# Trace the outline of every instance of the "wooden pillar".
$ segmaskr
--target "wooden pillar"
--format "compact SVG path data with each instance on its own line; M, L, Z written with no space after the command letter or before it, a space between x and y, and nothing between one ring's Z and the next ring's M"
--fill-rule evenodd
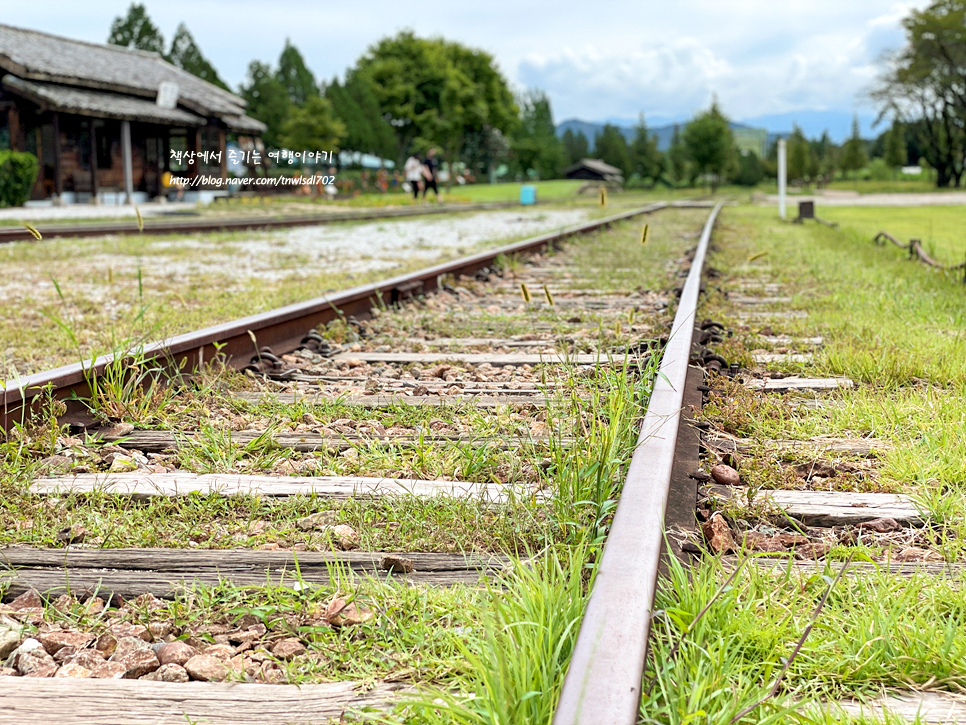
M90 132L90 155L92 198L92 203L97 205L98 201L97 192L98 187L97 152L97 139L95 122L92 118L89 122Z
M124 119L121 123L121 139L124 181L125 195L125 203L133 203L133 176L132 159L131 136L130 121Z
M55 112L52 115L52 124L53 146L54 187L58 200L62 197L63 191L61 153L61 143L59 117L59 113Z
M8 110L8 121L10 137L10 148L14 151L22 151L24 146L18 108L15 106Z

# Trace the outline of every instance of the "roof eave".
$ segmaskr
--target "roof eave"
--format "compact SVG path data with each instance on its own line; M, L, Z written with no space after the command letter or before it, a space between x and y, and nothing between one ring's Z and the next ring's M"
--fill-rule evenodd
M8 83L5 76L2 80L3 87L12 93L22 97L38 105L42 110L94 118L99 118L115 120L125 120L160 125L180 127L198 127L206 125L207 121L203 118L173 120L155 117L141 116L135 114L113 113L109 111L98 111L89 109L69 107L52 101L13 83Z
M67 76L34 71L14 61L0 52L0 69L26 80L32 80L89 89L109 91L154 100L157 95L157 91L120 84L107 83L78 76ZM216 115L215 111L180 95L178 104L199 115L204 116ZM248 103L242 98L223 89L212 86L224 94L223 101L238 106L239 115L243 115ZM208 83L202 79L197 79L201 82Z

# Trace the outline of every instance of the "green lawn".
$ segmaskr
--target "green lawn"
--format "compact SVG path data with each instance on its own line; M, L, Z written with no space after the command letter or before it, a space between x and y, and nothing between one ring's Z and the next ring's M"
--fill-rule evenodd
M870 240L880 231L886 231L906 243L912 238L919 238L927 250L942 262L961 263L966 253L966 208L959 206L924 206L920 207L824 207L821 211L822 218L839 223L844 230L850 230Z

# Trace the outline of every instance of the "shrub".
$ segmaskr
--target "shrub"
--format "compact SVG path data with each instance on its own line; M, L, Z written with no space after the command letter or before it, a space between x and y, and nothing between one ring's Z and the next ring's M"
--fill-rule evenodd
M756 186L764 177L765 171L757 155L751 151L739 155L738 160L738 170L733 180L735 184L746 186Z
M0 207L21 206L29 197L31 188L36 180L39 168L38 160L34 155L26 152L6 151L0 150Z
M890 168L884 159L880 158L873 158L869 165L869 175L872 180L883 181L894 179L895 174L894 170Z

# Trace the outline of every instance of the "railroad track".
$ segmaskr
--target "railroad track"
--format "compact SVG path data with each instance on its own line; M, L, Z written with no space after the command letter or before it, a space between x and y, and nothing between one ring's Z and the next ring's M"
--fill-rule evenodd
M303 633L315 626L337 635L365 627L379 594L352 586L361 603L340 610L350 581L398 581L435 592L501 581L513 564L506 551L531 556L568 538L555 528L566 519L584 523L587 513L548 514L578 503L553 485L607 440L608 416L621 417L625 440L610 440L613 455L628 448L636 434L623 395L639 401L649 387L677 281L704 212L653 205L384 282L167 340L134 353L87 362L7 383L2 420L12 443L33 414L59 413L65 429L38 466L28 466L18 506L59 509L42 535L8 538L2 580L6 617L28 625L48 656L19 654L14 667L81 676L69 695L59 689L61 677L3 678L2 707L28 722L52 696L80 705L87 723L112 716L99 702L116 697L130 713L173 706L176 716L215 717L204 701L237 692L247 723L274 717L327 717L392 701L395 691L420 676L387 671L389 681L362 695L339 684L305 686L298 693L281 683L272 700L213 681L203 690L176 681L128 683L112 691L90 676L132 678L154 666L165 638L187 640L201 661L165 663L164 678L285 683L315 637ZM251 616L171 629L171 610L199 587L206 592L230 585L233 591L318 591L317 609L259 629ZM658 246L674 254L650 271L631 266L613 271L611 259L597 262L569 239L587 235L617 260L640 253L640 216L660 212L650 223ZM121 404L142 402L141 414L106 414L105 384L120 367L148 369L171 382L151 388L149 378ZM41 593L48 612L106 607L99 622L74 617L56 624L39 606ZM477 519L466 531L437 532L419 516ZM199 503L202 519L186 523L184 506ZM137 629L135 611L166 613L138 620L155 629ZM241 521L241 510L255 511L257 522ZM118 507L105 521L97 512ZM68 650L50 641L70 639Z
M483 684L459 679L465 664L453 638L475 651L500 643L477 632L526 627L534 611L516 620L487 619L502 601L528 598L526 586L565 587L551 611L578 603L581 625L548 690L555 723L634 723L650 704L643 683L662 665L651 629L657 580L669 554L689 565L711 552L732 569L746 565L735 553L760 552L750 565L809 575L838 541L882 535L907 548L875 566L903 574L950 572L920 547L930 512L905 495L861 491L888 442L870 438L752 439L727 433L720 422L721 401L822 411L856 386L850 379L779 372L808 365L825 340L793 328L801 316L776 284L732 283L725 297L701 279L719 205L705 213L657 204L383 282L174 338L140 350L8 382L2 412L8 447L25 461L2 490L9 513L5 548L0 548L0 668L0 722L39 722L55 702L68 722L115 722L120 710L133 721L316 722L404 705L417 720L420 709L466 705L448 692ZM755 508L744 512L749 490L733 479L761 460L773 460L805 482L795 490L761 490ZM951 709L947 701L898 697L883 702L899 711ZM148 371L134 388L107 387L120 369ZM591 589L581 584L582 555L596 563ZM821 483L832 478L860 489L843 493ZM643 221L652 227L648 248L639 243ZM869 706L847 700L840 707L855 714ZM700 320L702 304L725 323ZM736 365L715 352L725 340Z
M520 568L539 571L548 551L585 546L572 530L607 532L556 710L554 723L636 723L656 586L668 531L671 552L685 562L716 544L722 519L707 502L730 494L699 469L749 452L752 443L716 432L700 420L701 399L742 389L760 395L846 389L850 380L755 376L730 365L710 348L728 333L723 324L697 320L703 268L720 203L702 220L701 213L657 204L380 283L174 338L130 354L63 368L7 384L3 422L11 440L39 449L50 428L33 438L17 430L30 416L58 414L67 430L19 483L18 504L40 522L0 553L9 571L0 577L7 615L31 626L45 654L13 664L50 675L77 663L71 689L56 678L4 677L0 705L27 723L54 699L82 712L76 722L109 722L115 710L218 722L315 721L407 701L432 669L417 655L347 643L372 640L373 624L399 631L398 586L410 587L464 634L486 623L462 618L482 581L519 596ZM849 526L888 516L906 526L921 525L922 511L902 496L868 494L861 500L815 491L775 491L769 504L807 526ZM359 686L374 670L343 663L338 683L294 686L301 676L334 679L321 653L338 644L377 661L377 686ZM123 401L103 393L115 367L134 365L171 380L165 387L145 384ZM662 256L640 267L640 215L647 215ZM811 449L869 456L876 442L823 441ZM160 647L176 638L192 648L184 662ZM283 602L274 621L260 613L260 597ZM408 647L438 654L434 634ZM91 671L126 681L110 684L89 677ZM186 626L185 601L201 610ZM586 487L586 471L595 470L596 494ZM793 344L792 338L772 335L774 346ZM773 441L779 450L802 442Z

